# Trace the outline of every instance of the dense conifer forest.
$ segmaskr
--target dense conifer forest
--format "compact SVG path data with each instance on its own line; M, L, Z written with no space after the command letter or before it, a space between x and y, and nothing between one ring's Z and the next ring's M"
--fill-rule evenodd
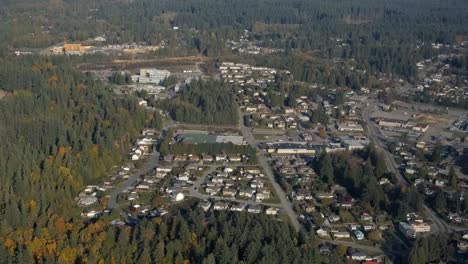
M99 56L81 57L12 56L14 51L19 50L36 54L42 49L63 42L81 42L104 35L108 44L138 43L144 45L164 44L165 48L150 53L151 58L192 56L212 61L238 61L290 71L294 79L307 87L317 83L332 88L347 86L358 92L363 87L380 89L379 77L385 76L414 83L417 73L416 62L436 56L442 51L433 48L432 44L454 45L466 41L468 34L468 5L466 0L260 0L0 0L0 263L255 263L343 263L344 259L334 254L320 255L313 237L297 231L285 219L252 214L219 212L205 213L190 201L172 210L165 216L139 220L137 225L114 226L110 222L121 217L118 209L93 220L82 220L75 198L85 185L99 183L113 166L120 166L144 127L162 128L161 117L139 106L136 96L116 96L108 86L74 67L77 61L99 60ZM413 188L377 186L377 180L385 176L395 183L394 175L386 173L378 152L371 146L369 153L320 155L315 169L323 184L331 186L336 183L342 185L370 211L388 212L395 221L405 220L408 212L421 210L424 198ZM217 79L194 80L174 99L160 101L156 104L178 122L205 124L238 125L239 115L235 95L229 86ZM448 238L434 236L417 240L409 253L408 263L425 263L449 259L455 245L447 246ZM167 139L160 147L161 154L190 154L241 153L254 157L255 151L252 147L229 144L170 145ZM281 50L280 54L257 56L236 53L225 43L239 40L241 35L252 43ZM297 103L296 86L285 88L288 81L280 82L277 92L269 93L267 103L272 107L291 106ZM464 54L448 62L456 74L468 75L468 55ZM328 117L323 108L310 111L311 123L327 123ZM130 75L113 74L109 80L115 84L131 84ZM446 208L445 195L435 198L435 209ZM421 96L418 100L429 103L431 96ZM451 107L452 101L438 102ZM105 209L105 201L101 200L98 205Z

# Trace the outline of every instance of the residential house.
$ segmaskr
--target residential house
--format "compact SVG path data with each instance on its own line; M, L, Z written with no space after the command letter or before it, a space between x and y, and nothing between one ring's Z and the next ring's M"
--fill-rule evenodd
M254 180L251 181L250 186L252 188L262 188L264 187L264 183L263 181L254 179Z
M209 155L203 155L202 159L204 163L205 162L213 162L214 160L213 156Z
M215 161L218 162L223 162L227 160L227 156L223 155L218 155L215 157Z
M363 224L362 227L364 231L368 231L376 229L376 225L372 224Z
M333 214L329 216L328 215L328 220L333 223L333 222L337 222L341 219L340 216Z
M240 156L229 156L229 158L228 158L230 162L241 162L241 160L242 160Z
M350 233L346 231L339 231L335 232L332 232L332 234L334 239L345 238L350 238Z
M185 161L187 160L187 156L181 155L175 155L174 157L174 161Z
M205 190L208 194L212 196L216 195L221 191L221 187L217 186L212 186L214 187L206 187Z
M362 261L366 260L367 256L365 253L358 251L352 253L350 253L349 256L352 260L361 261Z
M173 200L177 202L180 201L184 200L185 198L184 194L181 192L174 194L172 198Z
M357 240L363 240L364 238L364 233L359 230L355 230L353 233Z
M230 197L235 197L236 193L237 195L237 191L236 189L228 188L224 188L223 192L223 196Z
M316 233L318 236L324 238L322 237L327 237L328 235L328 231L325 229L321 227L317 230L316 229Z
M373 221L373 218L369 213L365 212L363 213L362 213L360 217L361 221Z
M227 203L222 202L218 201L217 203L216 201L213 207L213 209L218 211L221 210L227 210L229 206L228 205Z
M279 210L280 209L273 207L269 207L271 208L266 209L265 213L268 215L277 215L277 214Z
M251 166L247 167L243 167L243 171L246 173L256 174L260 174L261 173L261 169L258 167L254 167Z
M259 202L263 201L263 200L271 198L269 197L271 196L261 193L256 193L255 196L256 201Z
M203 201L205 202L202 202L198 205L206 212L210 209L211 205L211 202L207 201Z
M249 188L244 188L246 189L241 189L239 192L239 196L242 197L248 198L251 199L255 192L255 189Z
M231 209L229 210L234 211L240 212L245 210L246 205L244 204L238 204L231 206Z
M331 247L327 244L323 244L319 246L319 253L322 254L330 254L331 252Z
M252 213L253 213L257 214L262 212L262 210L260 206L249 206L247 210L247 212Z

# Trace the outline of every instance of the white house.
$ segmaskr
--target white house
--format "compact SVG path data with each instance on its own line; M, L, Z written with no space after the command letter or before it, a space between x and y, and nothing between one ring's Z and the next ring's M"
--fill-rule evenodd
M278 208L271 207L267 209L266 209L265 213L268 215L277 215L278 211L279 211Z
M179 201L180 201L184 200L185 197L183 193L180 192L176 194L173 198L173 200L178 202Z

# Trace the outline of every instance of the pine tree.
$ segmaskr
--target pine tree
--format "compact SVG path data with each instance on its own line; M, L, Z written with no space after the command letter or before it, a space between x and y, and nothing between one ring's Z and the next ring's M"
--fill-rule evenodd
M328 184L333 184L333 179L334 175L332 161L330 155L327 153L325 153L322 157L320 161L320 166L319 164L320 170L320 175L323 181Z
M456 189L457 187L457 183L458 177L453 166L451 166L449 170L448 177L449 184L448 184L451 188Z

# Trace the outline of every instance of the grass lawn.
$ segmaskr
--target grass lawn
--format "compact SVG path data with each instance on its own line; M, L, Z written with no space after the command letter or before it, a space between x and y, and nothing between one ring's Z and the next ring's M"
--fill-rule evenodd
M342 222L346 223L355 222L356 220L352 214L348 211L344 210L340 210L340 213L339 214L341 218Z
M268 203L276 204L280 204L280 199L277 197L272 195L270 199L267 199L263 200L263 202Z

